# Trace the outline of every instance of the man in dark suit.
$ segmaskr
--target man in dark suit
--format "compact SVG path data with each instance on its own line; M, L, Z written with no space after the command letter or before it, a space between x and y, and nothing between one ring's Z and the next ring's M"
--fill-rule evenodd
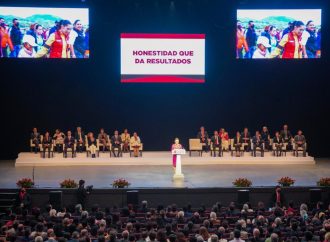
M40 134L37 130L37 128L33 128L33 132L31 133L31 137L32 143L36 146L34 147L34 151L36 154L39 150L39 144L41 143L41 139Z
M84 133L81 128L82 127L77 127L75 134L75 139L77 143L77 152L83 152L85 144L85 137Z
M296 153L296 156L298 156L298 149L300 146L303 150L303 155L305 158L306 154L306 140L304 135L303 135L301 130L299 130L297 134L294 138L294 142L295 146L294 148Z
M284 143L287 143L287 150L292 150L292 145L291 143L292 139L292 135L290 131L289 129L288 131L288 125L285 124L283 127L283 130L281 130L280 135L282 138Z
M30 194L28 194L25 188L21 188L21 189L17 195L16 198L16 205L17 207L21 207L23 209L29 209L31 205L31 199Z
M251 136L249 130L248 132L248 128L245 127L243 132L241 133L241 137L243 141L244 146L244 150L247 152L251 151L250 150L251 145L250 142Z
M50 155L53 143L52 145L52 141L53 142L51 137L50 136L48 131L47 131L44 136L42 141L43 153L43 158L45 158L46 150L48 150L48 158L50 158Z
M276 186L275 188L275 192L272 194L271 201L271 206L275 206L282 207L285 205L285 198L280 186Z
M122 141L120 136L119 135L117 130L113 133L115 134L111 137L112 151L112 152L115 157L119 157L119 156L121 153L121 145ZM117 154L116 156L115 149L117 149Z
M79 186L77 190L77 204L81 204L82 208L85 209L86 204L86 200L89 193L87 189L85 187L85 181L83 180L79 180Z
M264 148L267 150L270 150L270 135L267 127L265 126L263 126L261 133L261 139L262 139L264 144Z
M72 151L72 159L74 156L75 151L74 148L75 140L73 136L72 135L71 131L69 131L68 130L67 135L64 140L64 157L67 158L67 150L70 148Z
M231 148L234 149L235 149L236 156L240 156L240 152L242 145L243 140L242 139L241 135L239 131L238 130L234 139L233 146L235 146Z
M264 155L264 144L259 131L256 131L256 135L254 136L252 140L253 144L253 156L256 157L256 149L259 148L260 148L261 153L261 157L265 156Z
M279 132L277 131L275 134L274 138L273 139L274 151L274 155L279 156L281 156L282 153L283 141L282 137L281 137Z
M197 135L197 138L199 138L201 143L203 144L203 150L206 152L210 151L209 150L209 145L208 141L209 137L207 131L204 130L206 129L202 126L201 128L200 126L200 130Z
M219 135L218 136L218 131L214 131L214 135L211 138L212 148L213 152L213 156L216 157L216 148L219 148L218 156L220 157L221 155L221 150L222 148L221 143L221 139Z

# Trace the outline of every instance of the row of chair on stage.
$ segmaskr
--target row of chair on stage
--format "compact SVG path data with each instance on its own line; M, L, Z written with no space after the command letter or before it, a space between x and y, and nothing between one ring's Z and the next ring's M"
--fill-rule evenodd
M79 126L74 136L72 135L71 131L67 131L66 135L59 130L56 130L55 134L51 137L48 131L42 136L35 127L32 131L30 141L30 146L31 152L40 153L41 157L46 158L46 153L48 153L48 158L54 157L54 153L62 153L64 158L67 158L69 155L73 158L77 156L77 153L81 153L86 152L86 156L94 158L99 156L100 152L109 152L110 157L121 157L124 151L125 152L129 153L131 157L142 157L143 144L136 132L131 136L126 130L120 136L117 130L112 137L106 134L102 128L97 138L96 139L91 131L86 136Z
M262 127L262 132L256 131L255 136L251 136L248 128L244 128L243 132L237 131L234 138L230 139L228 134L223 128L218 132L217 130L213 132L213 136L211 138L203 126L202 126L199 131L196 138L189 139L189 148L190 154L195 151L197 151L201 157L203 152L210 152L211 156L223 156L223 152L226 151L230 152L232 156L243 156L247 151L247 153L251 152L251 155L255 157L260 153L260 156L263 157L265 152L272 152L274 156L286 156L286 152L292 151L293 156L299 156L300 152L304 157L306 156L307 146L306 140L301 130L298 130L297 134L294 137L289 130L287 125L284 125L282 130L275 132L274 138L271 138L267 126Z

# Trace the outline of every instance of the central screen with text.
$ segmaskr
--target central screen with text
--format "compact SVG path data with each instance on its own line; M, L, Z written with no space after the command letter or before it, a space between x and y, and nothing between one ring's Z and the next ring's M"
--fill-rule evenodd
M205 34L151 34L121 33L121 82L126 83L157 83L161 82L168 83L205 83Z

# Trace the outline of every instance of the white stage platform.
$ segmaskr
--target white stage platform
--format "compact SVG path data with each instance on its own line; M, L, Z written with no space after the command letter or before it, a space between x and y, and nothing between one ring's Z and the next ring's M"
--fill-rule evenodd
M63 155L55 153L53 158L41 158L40 155L28 152L23 152L18 155L15 164L16 167L29 166L171 166L172 162L172 156L170 151L160 151L158 152L144 152L142 157L134 158L136 157L130 157L129 154L123 154L123 157L110 157L109 152L104 153L100 152L100 157L94 158L86 157L86 153L78 153L76 158L63 158ZM221 164L232 165L291 165L297 164L308 165L315 165L314 157L309 156L305 157L300 156L295 158L290 151L286 156L278 157L274 157L271 152L265 152L265 157L252 157L250 153L246 153L241 157L232 157L229 152L224 152L224 157L211 157L209 153L203 153L202 157L198 156L195 152L191 157L187 154L182 156L182 165L223 165Z

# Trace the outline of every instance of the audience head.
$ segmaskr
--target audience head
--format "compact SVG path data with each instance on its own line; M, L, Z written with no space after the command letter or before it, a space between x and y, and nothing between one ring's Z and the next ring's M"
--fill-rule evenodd
M239 239L241 235L241 234L240 230L236 229L234 231L234 237L235 239Z

